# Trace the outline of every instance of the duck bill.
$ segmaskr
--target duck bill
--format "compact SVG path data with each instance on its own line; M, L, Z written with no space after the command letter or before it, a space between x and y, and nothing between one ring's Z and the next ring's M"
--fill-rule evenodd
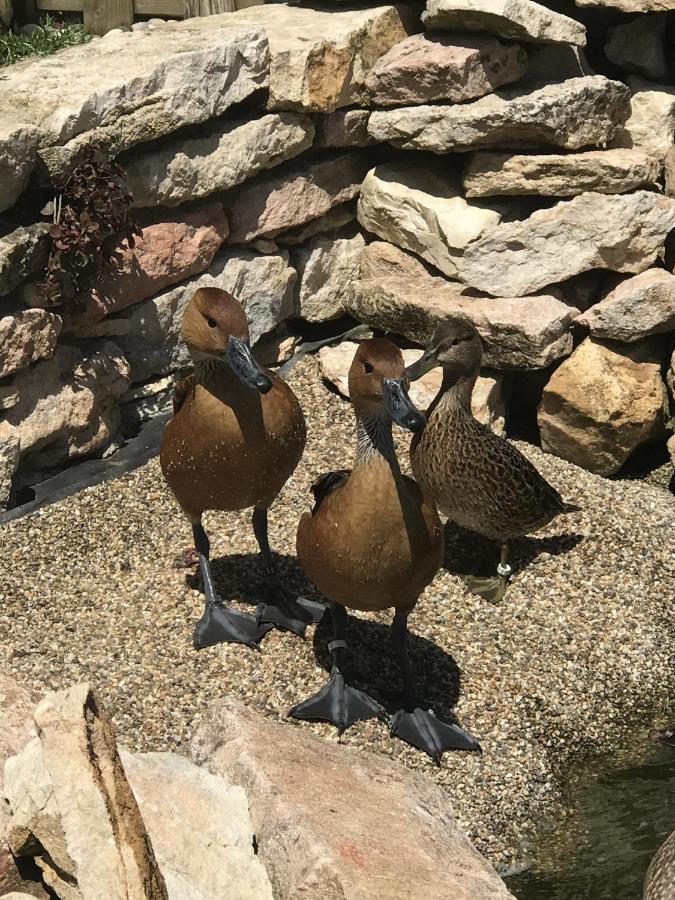
M429 349L417 360L406 369L406 375L410 381L416 381L432 369L438 365L434 349Z
M272 381L256 361L253 356L249 343L235 337L231 336L226 350L223 356L224 360L234 373L244 385L263 394L267 393L272 388Z
M426 423L426 417L413 404L408 394L406 383L404 379L392 379L384 378L383 402L386 409L396 423L413 432L421 431Z

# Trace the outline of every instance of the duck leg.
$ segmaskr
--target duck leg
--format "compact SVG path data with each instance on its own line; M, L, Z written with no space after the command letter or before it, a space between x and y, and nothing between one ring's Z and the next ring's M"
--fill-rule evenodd
M469 591L495 604L500 603L504 596L512 569L508 562L508 543L501 543L500 562L497 567L497 576L483 577L468 575L461 576Z
M271 626L259 624L253 616L225 607L215 589L209 560L210 542L201 522L193 523L193 535L203 580L206 602L204 612L194 629L193 644L196 649L202 649L223 642L238 642L257 649L259 640L270 630Z
M329 682L315 695L293 707L289 712L289 716L300 719L328 721L337 726L339 735L356 721L374 717L385 718L385 713L381 706L364 692L345 684L341 669L340 663L347 646L345 638L347 618L346 610L338 604L331 603L333 621L334 639L328 646L333 663Z
M299 636L304 636L307 625L320 621L325 611L325 606L296 595L285 587L280 580L276 565L271 554L268 537L268 508L255 507L252 519L253 529L260 548L263 560L262 574L265 580L265 601L259 605L258 621L290 631Z
M408 631L407 626L408 614L396 611L391 630L393 644L399 660L404 680L404 706L392 717L390 734L397 737L430 755L439 766L444 750L456 749L480 751L480 746L473 736L456 723L447 723L437 718L432 710L425 710L421 707L414 673L410 661L407 646Z

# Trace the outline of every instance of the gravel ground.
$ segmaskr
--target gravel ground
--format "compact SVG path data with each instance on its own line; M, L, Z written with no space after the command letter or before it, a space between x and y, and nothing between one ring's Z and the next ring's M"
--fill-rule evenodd
M467 594L459 578L443 570L425 593L411 619L411 648L425 698L441 714L451 708L482 743L484 754L447 753L440 769L422 754L389 737L383 722L357 723L341 738L345 744L387 755L425 772L449 791L461 822L481 851L500 867L517 862L531 839L534 825L560 814L561 787L568 767L591 752L608 752L626 740L643 741L650 725L674 715L675 502L664 490L640 483L606 481L528 446L523 449L569 500L581 503L585 512L559 521L538 535L513 543L513 582L501 606ZM192 570L176 568L176 561L190 544L190 531L163 483L157 459L116 481L96 486L2 528L0 655L2 668L43 691L90 679L112 709L122 743L137 749L172 749L185 742L208 703L229 692L271 715L283 717L290 706L319 688L326 678L328 623L309 629L305 640L275 631L264 639L261 654L235 644L194 652L190 635L204 603ZM301 361L290 377L307 414L310 438L304 459L270 514L270 534L288 582L314 596L293 557L296 523L309 502L308 485L319 472L350 464L354 426L349 405L323 387L315 358ZM205 520L212 539L215 576L224 597L249 610L259 590L255 541L246 514L212 514ZM388 643L388 615L352 618L350 630L352 680L394 710L401 683ZM457 570L466 565L473 540L448 526L448 565ZM336 740L330 726L288 723ZM405 454L409 437L399 433L399 446Z

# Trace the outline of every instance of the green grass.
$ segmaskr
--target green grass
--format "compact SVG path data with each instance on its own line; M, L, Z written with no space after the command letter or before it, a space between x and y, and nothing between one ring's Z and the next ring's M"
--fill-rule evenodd
M10 65L30 56L39 55L49 55L69 46L83 44L91 40L91 36L82 25L62 25L56 23L47 15L31 35L18 34L13 32L0 33L0 67Z

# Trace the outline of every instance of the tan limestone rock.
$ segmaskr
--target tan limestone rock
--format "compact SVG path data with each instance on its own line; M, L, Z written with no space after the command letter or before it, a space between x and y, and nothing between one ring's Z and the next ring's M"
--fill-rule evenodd
M584 46L586 42L586 31L584 25L569 17L555 12L531 0L427 0L427 10L422 17L426 28L445 28L472 31L489 31L502 37L537 42L560 42Z
M626 343L632 343L650 335L675 330L675 276L663 269L651 268L620 283L596 304L591 307L576 321L590 329L591 334L600 338L615 340Z
M59 316L41 309L22 311L17 314L0 318L0 378L5 377L41 359L47 358L53 355L58 337L61 331L61 320Z
M649 82L632 76L629 80L631 91L630 114L623 128L619 130L614 140L614 145L641 149L662 161L675 143L675 88Z
M366 241L360 233L350 237L317 237L293 254L292 262L298 273L297 290L297 310L304 319L313 322L322 322L342 315L349 308L355 282L359 278L361 253Z
M48 234L49 226L45 223L37 223L30 226L17 228L0 236L0 296L6 295L16 288L32 274L45 266L48 259L50 242Z

